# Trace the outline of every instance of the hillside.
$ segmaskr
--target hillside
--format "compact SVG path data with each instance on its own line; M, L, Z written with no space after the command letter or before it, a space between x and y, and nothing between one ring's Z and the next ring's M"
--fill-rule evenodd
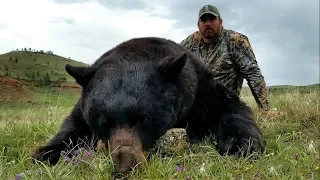
M299 93L303 94L307 94L311 92L316 92L320 93L320 84L313 84L311 85L299 86L287 85L283 85L273 86L269 87L269 92L273 94L291 93L299 92Z
M281 94L290 93L308 94L311 92L318 92L316 93L320 94L320 84L318 83L319 84L314 84L302 86L292 85L282 85L268 86L268 92L270 96L281 95ZM253 96L249 87L243 87L241 93L242 95L247 96Z
M65 65L68 64L79 66L88 66L88 64L83 63L70 59L65 58L57 55L52 54L35 52L17 51L13 51L8 53L0 55L0 76L8 76L14 78L18 80L26 80L35 82L42 85L46 82L51 81L49 82L54 82L58 81L63 82L74 82L73 78L65 72Z
M49 52L33 52L24 50L26 51L14 51L0 55L0 105L4 103L17 102L40 103L53 101L46 96L55 97L58 92L65 94L65 96L73 98L73 96L77 97L80 92L80 86L76 84L73 78L65 71L65 65L69 64L77 66L88 66L88 64L83 63L70 59L59 56Z

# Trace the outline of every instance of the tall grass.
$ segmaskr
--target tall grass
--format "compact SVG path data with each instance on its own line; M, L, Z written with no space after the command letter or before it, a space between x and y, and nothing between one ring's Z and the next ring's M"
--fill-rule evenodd
M241 98L253 108L259 125L262 129L267 141L266 152L257 160L251 160L247 157L237 158L230 156L220 156L208 139L191 145L191 152L178 154L174 156L160 157L157 153L152 156L146 168L142 170L136 170L129 175L128 179L256 179L320 179L320 161L319 157L320 141L320 129L319 88L314 88L301 92L299 90L278 92L270 95L271 106L276 109L278 116L270 118L258 110L254 100L248 89L243 90ZM50 97L56 97L56 92L42 90L41 99L37 104L22 103L18 104L1 104L0 111L0 179L17 179L21 178L28 179L112 179L113 166L110 156L100 151L96 152L89 156L87 161L76 164L61 158L59 163L55 166L50 167L43 163L32 164L31 154L37 146L45 144L58 130L64 118L69 114L76 100L61 92L58 98L51 98L51 103L46 103ZM88 147L89 152L94 147Z

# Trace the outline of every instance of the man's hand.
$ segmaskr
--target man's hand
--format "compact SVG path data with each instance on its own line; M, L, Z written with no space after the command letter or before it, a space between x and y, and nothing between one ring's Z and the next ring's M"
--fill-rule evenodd
M267 109L263 111L263 116L265 116L268 120L276 118L279 114L276 108L271 108L273 109Z

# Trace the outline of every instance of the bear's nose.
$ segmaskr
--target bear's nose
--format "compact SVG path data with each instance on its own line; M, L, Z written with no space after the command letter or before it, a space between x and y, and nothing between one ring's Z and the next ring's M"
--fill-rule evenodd
M134 169L140 166L141 165L137 166L139 164L143 164L144 160L145 159L143 153L142 144L138 135L131 129L126 127L127 128L120 128L110 131L110 147L112 160L115 166L115 171L116 173L120 173L127 174L127 172L134 168Z
M112 155L113 163L114 161L115 171L116 173L120 173L125 174L133 168L137 164L137 160L136 158L137 156L134 151L132 146L121 146L121 147L114 151Z

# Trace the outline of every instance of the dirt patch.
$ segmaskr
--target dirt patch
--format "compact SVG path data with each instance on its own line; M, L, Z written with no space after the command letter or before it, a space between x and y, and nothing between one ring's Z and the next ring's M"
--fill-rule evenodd
M10 77L0 77L0 103L10 102L29 103L37 103L33 101L36 99L37 89L34 85L33 82L25 80L20 80ZM75 96L79 96L81 92L82 88L81 86L74 82L62 82L53 86L52 88L56 88L56 92L61 92L70 93L70 95Z
M9 77L0 77L0 103L6 102L9 101L16 101L14 102L21 101L25 102L30 101L28 102L32 101L34 95L33 91L28 88L25 84L16 79Z
M21 83L22 84L21 82L16 79L9 77L0 77L0 85L9 85L18 87Z

